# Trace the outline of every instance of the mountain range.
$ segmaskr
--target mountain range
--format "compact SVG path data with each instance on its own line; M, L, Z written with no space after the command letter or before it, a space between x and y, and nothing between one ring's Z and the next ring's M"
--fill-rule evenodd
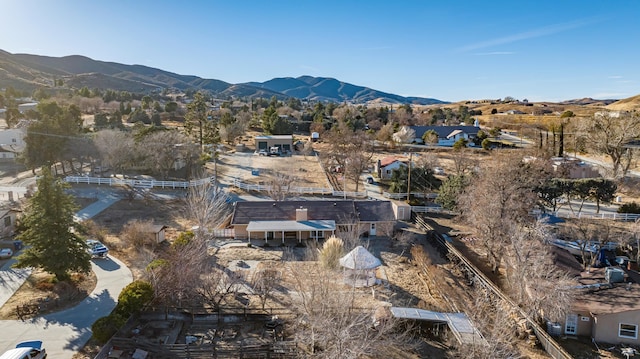
M269 98L273 96L282 99L293 97L303 100L361 103L373 101L392 103L405 103L425 105L447 103L436 99L416 97L405 97L347 83L331 78L309 76L277 78L264 82L253 82L234 84L214 79L206 79L190 75L182 75L142 65L130 65L94 60L84 56L76 55L61 57L53 57L25 54L13 54L0 49L0 87L12 87L16 89L31 91L41 87L52 88L55 80L63 80L63 87L79 89L83 87L135 92L146 92L157 91L165 88L206 90L219 97L228 97Z

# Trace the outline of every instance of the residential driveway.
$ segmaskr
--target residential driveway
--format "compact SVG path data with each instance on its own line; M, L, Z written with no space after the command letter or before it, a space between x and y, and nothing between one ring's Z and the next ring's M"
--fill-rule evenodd
M66 310L25 321L15 320L8 320L0 321L0 353L14 347L19 342L29 340L42 340L50 358L70 359L91 337L91 326L98 318L108 315L115 306L121 290L132 281L132 273L123 263L112 257L106 259L92 259L92 268L97 277L97 283L96 287L89 297L75 307Z
M15 262L15 258L10 258L0 269L0 307L6 303L14 293L24 282L31 274L31 269L16 269L11 267Z

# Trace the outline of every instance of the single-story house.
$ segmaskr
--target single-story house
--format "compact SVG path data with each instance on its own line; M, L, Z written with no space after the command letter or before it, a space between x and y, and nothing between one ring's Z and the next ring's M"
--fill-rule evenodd
M559 173L559 177L575 179L588 178L597 178L601 177L599 170L595 167L580 160L561 157L555 157L551 159L554 172Z
M477 137L477 134L480 129L479 126L469 126L462 125L458 126L410 126L410 128L414 130L415 134L414 143L423 143L422 137L423 137L425 133L432 130L438 135L438 146L452 146L457 141L462 138L468 141L471 141Z
M589 272L582 272L578 281L579 285L574 288L578 291L572 311L566 318L562 331L563 335L589 336L597 342L617 344L621 343L633 345L640 345L639 329L640 323L640 275L634 271L628 271L615 267L607 268L591 268ZM618 276L618 281L612 278Z
M392 175L394 170L396 170L403 166L407 166L408 160L404 158L393 156L389 156L381 159L377 161L375 166L375 170L377 174L380 179L390 179Z
M266 135L262 136L256 136L254 140L255 142L255 147L256 151L263 150L269 151L272 147L279 147L282 153L291 152L293 148L293 135Z
M14 234L16 225L17 217L21 211L16 209L0 209L0 238L10 237Z
M310 201L252 201L235 203L230 225L234 230L235 239L277 240L294 239L300 241L308 239L320 239L327 238L339 231L357 230L360 235L374 236L390 234L396 221L390 202L386 201L324 200L314 200Z
M23 103L18 105L18 108L19 112L24 114L26 112L30 110L36 110L37 106L38 106L38 102L31 102L27 103Z
M3 154L0 158L4 159L15 158L24 151L25 145L24 139L25 135L25 128L13 128L11 129L5 129L0 131L0 150Z

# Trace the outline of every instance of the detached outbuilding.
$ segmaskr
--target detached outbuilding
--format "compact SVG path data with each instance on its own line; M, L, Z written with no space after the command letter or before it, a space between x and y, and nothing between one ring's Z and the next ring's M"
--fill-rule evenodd
M157 244L165 241L165 231L168 227L164 225L151 225L148 232L149 236L153 238Z
M281 153L291 153L293 148L293 135L266 135L262 136L255 136L255 147L256 151L263 150L269 152L271 148L275 147L279 148Z

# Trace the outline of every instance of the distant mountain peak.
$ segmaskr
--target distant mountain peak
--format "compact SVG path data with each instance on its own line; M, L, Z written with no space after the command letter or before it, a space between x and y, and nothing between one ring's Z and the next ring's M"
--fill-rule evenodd
M167 88L207 90L215 95L243 97L268 97L275 96L281 98L293 97L306 100L338 102L365 103L372 101L394 103L432 104L447 103L440 100L416 97L405 97L348 83L329 77L315 77L307 75L296 77L279 77L263 82L251 82L242 84L230 84L221 80L200 78L196 76L182 75L142 65L131 65L95 60L82 55L70 55L62 57L55 57L26 54L12 54L0 49L0 68L5 71L5 76L0 77L5 85L24 90L34 90L39 87L47 87L53 78L63 78L66 86L108 89L135 92L147 92Z
M447 103L436 99L413 97L405 97L376 90L367 87L359 86L348 83L329 77L315 77L307 75L303 75L295 78L291 77L276 78L263 82L251 82L245 84L251 86L268 89L274 91L280 92L289 97L294 97L307 100L339 102L365 103L373 101L393 103L408 103L424 105Z

